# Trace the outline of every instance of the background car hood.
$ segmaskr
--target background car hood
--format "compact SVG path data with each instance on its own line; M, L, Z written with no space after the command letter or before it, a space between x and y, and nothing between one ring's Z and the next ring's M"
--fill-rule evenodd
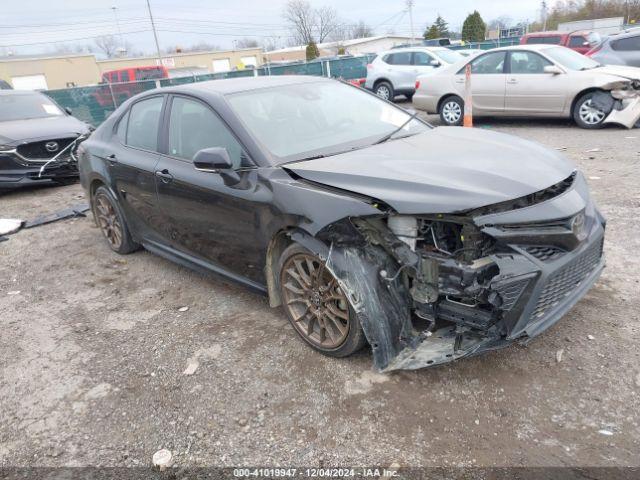
M440 127L421 134L330 157L287 164L285 168L310 181L369 196L386 203L400 213L412 214L425 213L449 213L472 209L524 196L546 188L568 177L575 168L565 157L538 144L504 134L460 127Z
M0 122L0 144L12 145L22 143L26 140L46 139L72 136L88 132L88 125L77 119L71 116L60 116L58 117L52 117Z

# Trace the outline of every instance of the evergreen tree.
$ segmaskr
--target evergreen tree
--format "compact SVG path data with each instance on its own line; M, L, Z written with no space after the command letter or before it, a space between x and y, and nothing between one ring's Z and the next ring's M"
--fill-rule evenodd
M306 61L310 61L320 56L319 50L315 42L313 41L312 41L307 45L306 50Z
M477 9L471 14L468 15L464 22L462 30L462 40L469 42L479 42L485 40L486 25Z
M448 24L439 14L436 20L424 33L423 36L425 39L448 38L450 34L448 30Z

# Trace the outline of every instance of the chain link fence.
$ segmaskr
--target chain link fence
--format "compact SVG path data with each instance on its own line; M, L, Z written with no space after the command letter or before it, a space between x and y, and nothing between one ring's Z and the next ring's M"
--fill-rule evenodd
M74 116L94 126L98 126L122 103L133 96L145 91L160 87L172 86L219 79L258 76L283 75L302 75L323 76L348 80L366 78L366 65L373 59L373 55L366 56L295 63L283 65L266 65L256 69L246 69L221 73L203 74L198 74L190 76L133 82L105 84L86 87L77 87L65 89L49 90L43 92L51 98L62 107L71 109Z

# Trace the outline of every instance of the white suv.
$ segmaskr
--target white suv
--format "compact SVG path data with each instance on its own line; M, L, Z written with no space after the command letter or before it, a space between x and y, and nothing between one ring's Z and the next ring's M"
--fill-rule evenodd
M459 62L465 58L456 51L441 47L405 47L380 53L367 67L367 75L365 87L385 99L392 101L396 95L403 95L410 101L415 91L415 83L417 76L434 72L440 67Z

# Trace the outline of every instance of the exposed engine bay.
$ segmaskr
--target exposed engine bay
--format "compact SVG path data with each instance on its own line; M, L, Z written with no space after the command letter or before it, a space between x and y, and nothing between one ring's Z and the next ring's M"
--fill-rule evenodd
M569 215L542 221L512 221L526 212L529 217L547 217L559 204L557 199L565 193L586 191L584 180L574 172L570 177L540 192L508 202L457 214L400 215L393 212L375 217L354 217L331 225L312 240L295 234L291 237L319 254L350 295L353 308L360 316L360 322L372 347L375 363L380 370L410 369L445 363L455 359L503 347L515 340L526 342L552 325L577 301L597 278L603 268L602 243L605 221L591 203L571 205Z

